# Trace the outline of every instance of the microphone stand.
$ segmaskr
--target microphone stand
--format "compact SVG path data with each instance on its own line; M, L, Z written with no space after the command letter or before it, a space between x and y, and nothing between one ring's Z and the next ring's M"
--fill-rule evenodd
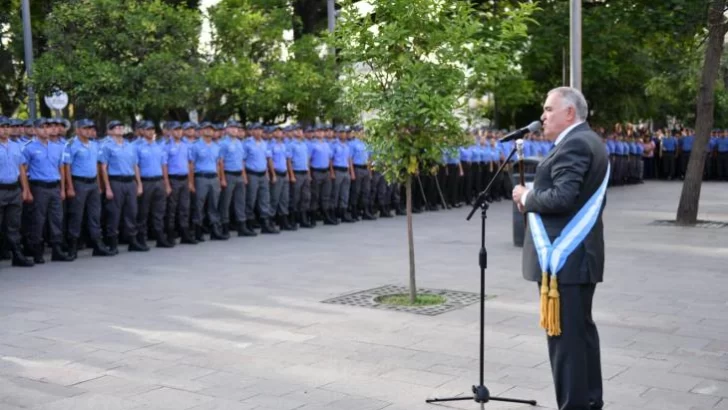
M478 403L486 403L490 401L495 401L528 404L534 406L538 403L534 400L528 400L500 397L491 396L489 390L484 384L484 312L485 290L485 271L487 267L487 251L485 247L485 222L489 205L486 198L494 182L517 150L515 145L505 162L501 165L484 190L479 194L474 203L473 208L465 220L470 220L477 209L481 208L481 247L479 253L480 279L480 339L479 352L480 356L479 367L480 372L479 377L479 384L472 387L473 396L466 396L443 398L426 399L426 403L472 400Z

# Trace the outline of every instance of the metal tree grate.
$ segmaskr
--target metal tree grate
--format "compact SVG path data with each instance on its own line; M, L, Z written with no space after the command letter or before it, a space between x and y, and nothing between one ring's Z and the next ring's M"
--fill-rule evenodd
M397 306L378 303L376 297L395 294L408 294L409 288L400 286L390 285L380 287L371 289L343 295L322 301L322 303L364 307L394 311L406 312L430 316L434 316L464 307L479 302L481 296L477 293L447 290L429 289L418 289L418 294L425 294L438 295L445 298L445 302L439 305L423 306ZM486 300L492 297L486 296Z
M698 220L695 225L690 227L710 229L717 229L724 228L728 227L728 222L702 220ZM679 226L681 225L676 225L675 220L656 220L648 224L654 226Z

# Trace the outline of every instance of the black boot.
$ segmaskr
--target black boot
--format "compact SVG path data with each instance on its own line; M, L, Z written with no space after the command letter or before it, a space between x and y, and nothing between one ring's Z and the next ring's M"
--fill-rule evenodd
M311 228L315 228L317 224L314 212L309 211L307 214L309 223Z
M93 246L93 249L92 256L112 256L116 254L104 245L100 238L91 241Z
M210 239L213 240L228 240L229 238L229 234L225 235L222 230L221 226L218 224L212 224L211 227L211 234Z
M248 227L246 222L242 222L238 224L238 237L253 237L257 236L257 233Z
M285 217L288 218L288 225L291 229L293 231L297 231L298 229L298 222L296 219L296 213L292 212Z
M118 244L119 244L117 236L110 236L112 237L108 237L108 248L112 255L116 255L119 253L118 248Z
M225 223L221 225L222 227L222 235L228 237L229 239L230 235L230 225L229 223Z
M43 255L44 255L44 246L43 242L38 244L32 245L33 255L33 260L35 264L44 264L45 262Z
M30 267L34 266L34 262L30 259L25 256L21 251L18 245L14 244L9 244L9 250L12 256L12 266L23 267Z
M262 222L261 233L266 234L278 234L279 230L272 224L271 220L266 218Z
M261 229L262 227L257 218L253 218L253 219L248 221L249 224L251 229Z
M363 217L362 219L365 220L375 220L377 219L375 215L371 212L371 208L367 206L366 208L365 206Z
M196 245L198 243L191 233L188 227L183 227L185 228L181 228L181 243L184 244Z
M344 223L352 223L356 222L355 220L351 218L351 217L346 209L347 208L340 208L339 211L341 217L341 221Z
M392 216L389 211L388 207L384 206L380 206L379 211L380 209L380 217L383 218L391 218Z
M173 248L175 245L175 243L169 240L167 236L163 231L158 231L156 237L157 235L157 240L156 247L159 248Z
M406 210L404 208L400 207L399 206L396 210L396 215L398 216L402 216L406 215Z
M67 242L68 244L68 256L70 256L74 261L77 257L78 247L78 239L74 238L69 238Z
M278 215L278 223L279 227L283 230L290 231L294 230L291 226L287 215Z
M145 233L138 233L136 239L137 244L142 248L149 248L147 244L147 234ZM130 242L130 247L132 243L133 242Z
M140 242L137 236L130 236L129 239L128 251L131 252L145 252L149 251L149 248L144 244ZM140 238L143 235L139 235Z
M195 231L195 238L198 243L205 242L204 234L203 233L202 226L198 225L194 227Z
M298 212L297 215L298 222L300 227L303 228L312 228L311 224L308 217L308 213L306 212Z
M52 256L51 260L56 261L69 262L74 260L74 258L68 254L63 252L60 244L52 244Z
M338 225L339 223L337 219L332 215L332 210L324 210L323 212L324 222L323 220L324 225Z

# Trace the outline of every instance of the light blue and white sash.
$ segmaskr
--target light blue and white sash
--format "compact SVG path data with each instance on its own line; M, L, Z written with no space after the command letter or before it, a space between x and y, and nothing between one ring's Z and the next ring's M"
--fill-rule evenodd
M528 213L529 226L537 253L542 272L556 276L565 263L569 256L586 237L596 222L601 209L606 192L610 174L610 168L608 163L604 179L599 188L565 227L558 238L552 244L545 229L540 215L532 212Z

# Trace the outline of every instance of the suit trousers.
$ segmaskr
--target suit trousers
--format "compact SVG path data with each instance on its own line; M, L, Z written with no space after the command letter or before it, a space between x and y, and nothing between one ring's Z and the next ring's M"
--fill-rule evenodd
M559 284L562 334L557 337L548 337L548 348L557 401L559 410L590 410L590 402L601 405L603 392L598 331L592 317L592 303L596 284L568 285Z

